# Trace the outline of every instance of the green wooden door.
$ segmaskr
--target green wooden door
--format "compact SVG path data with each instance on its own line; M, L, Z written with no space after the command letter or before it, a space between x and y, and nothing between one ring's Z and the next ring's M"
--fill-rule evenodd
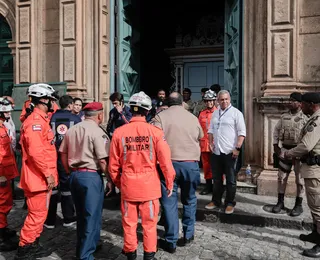
M225 56L225 71L224 75L225 89L229 90L231 94L231 101L234 106L241 110L243 109L243 102L242 79L242 0L226 0L225 13L225 44L224 48Z
M8 45L7 41L11 41L12 39L11 29L5 19L1 16L0 17L0 96L11 96L13 85L13 57L11 54L11 50L8 46Z
M134 8L133 4L131 0L115 0L116 6L115 5L116 14L116 41L115 39L117 53L115 70L116 82L116 90L124 95L125 101L128 101L129 97L134 93L139 90L140 86L140 79L139 70L135 64L139 64L139 61L136 60L141 58L138 55L133 57L132 53L134 50L134 43L136 36L134 38L134 28L132 26L133 19L135 19L135 17L131 15Z

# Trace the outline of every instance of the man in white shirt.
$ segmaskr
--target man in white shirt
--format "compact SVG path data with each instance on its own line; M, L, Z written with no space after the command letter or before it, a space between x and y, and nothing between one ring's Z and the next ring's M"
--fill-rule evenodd
M229 92L225 90L221 90L218 94L219 109L213 113L208 131L210 149L212 152L212 160L213 186L213 192L212 201L205 207L208 209L213 209L221 206L221 199L224 191L223 186L223 173L226 177L226 183L225 214L232 214L234 210L235 202L234 200L236 192L236 186L237 176L236 169L237 161L246 133L246 128L243 115L239 110L230 104L230 96Z

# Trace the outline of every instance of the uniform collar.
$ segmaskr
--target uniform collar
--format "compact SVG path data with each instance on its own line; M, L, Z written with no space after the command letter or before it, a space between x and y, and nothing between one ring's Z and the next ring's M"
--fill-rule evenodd
M205 111L208 112L214 112L215 108L215 106L214 106L210 109L206 108Z
M133 118L129 121L132 122L146 122L146 118L144 117L131 117Z
M311 117L320 116L320 109L318 110L317 111L313 113Z
M47 113L44 112L36 107L35 107L33 111L34 112L41 116L42 117L47 121L49 121L49 117Z

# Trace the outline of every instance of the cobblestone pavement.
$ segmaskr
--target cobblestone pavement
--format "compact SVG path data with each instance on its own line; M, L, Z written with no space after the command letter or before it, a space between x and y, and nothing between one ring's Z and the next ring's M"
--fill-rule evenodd
M172 255L159 250L157 254L157 259L184 259L182 260L211 259L305 259L301 254L304 248L312 247L312 244L302 242L297 238L301 231L272 228L262 228L250 226L238 225L233 225L218 223L210 223L198 222L196 226L195 240L193 244L184 248L178 248L176 253ZM119 210L115 209L104 209L103 216L103 229L101 232L103 243L103 248L95 254L97 260L104 259L127 259L121 254L122 244L122 239L121 216ZM75 247L76 237L75 228L64 228L60 222L54 230L44 230L41 240L42 244L54 250L51 256L43 259L48 260L60 259L67 260L71 260L75 253ZM10 227L19 230L25 218L26 211L22 209L22 202L16 202L16 205L11 212L9 216L9 223ZM141 229L139 229L139 238L138 259L142 259L143 254ZM5 259L13 259L15 252L0 253L0 260ZM159 226L159 235L163 235L163 228Z

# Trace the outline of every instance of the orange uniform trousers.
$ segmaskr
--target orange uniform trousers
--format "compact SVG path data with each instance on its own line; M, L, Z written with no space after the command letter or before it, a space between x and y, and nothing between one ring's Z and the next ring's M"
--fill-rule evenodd
M201 152L201 157L203 168L204 174L204 178L207 180L212 179L212 170L210 160L211 162L211 153L209 152Z
M157 251L157 225L159 209L159 199L142 202L129 201L121 200L122 224L124 232L124 246L123 251L126 253L134 252L138 246L137 232L138 218L140 214L143 231L143 241L144 251L149 253Z
M12 208L13 204L12 193L11 185L10 184L10 180L8 180L7 182L6 180L5 186L0 186L0 228L4 228L7 227L8 223L7 222L7 216Z
M28 214L26 218L20 234L20 241L19 246L24 246L24 245L33 243L41 234L43 229L43 225L47 217L50 199L51 195L51 191L31 192L24 191L27 202L28 210Z

